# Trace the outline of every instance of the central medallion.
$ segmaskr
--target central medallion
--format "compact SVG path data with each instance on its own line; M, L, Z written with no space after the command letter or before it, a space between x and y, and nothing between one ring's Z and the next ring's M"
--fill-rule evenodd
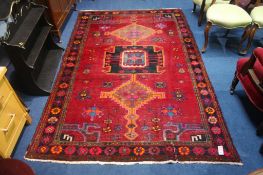
M121 67L126 68L143 68L147 66L148 64L147 54L146 51L142 50L125 50L127 51L123 51L121 55Z
M100 97L101 98L109 98L116 102L117 103L122 107L128 110L128 114L124 116L127 121L126 128L129 130L125 133L125 137L130 140L135 140L138 135L135 131L137 126L136 121L139 117L136 113L137 110L150 101L156 99L164 99L165 97L165 93L163 92L156 92L154 91L150 88L136 80L136 74L132 74L130 80L125 83L124 83L112 91L108 92L101 92Z
M127 74L150 73L158 74L163 72L165 67L165 61L163 50L163 48L159 46L139 46L135 45L137 46L115 46L107 48L105 50L103 66L103 72L110 73L123 73Z

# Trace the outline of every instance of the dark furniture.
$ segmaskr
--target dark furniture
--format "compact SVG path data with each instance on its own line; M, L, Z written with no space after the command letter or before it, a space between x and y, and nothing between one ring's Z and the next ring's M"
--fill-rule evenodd
M0 159L0 175L35 175L34 171L28 165L22 161L15 159Z
M239 81L240 81L249 99L256 108L263 112L263 48L259 47L255 49L254 50L250 58L242 58L238 60L235 75L231 86L230 93L233 94L236 86ZM257 135L263 135L263 122L261 122L257 130ZM263 155L263 145L262 143L260 150L260 151Z
M20 1L18 0L0 0L0 18L1 22L3 20L7 20L9 17L12 11L14 5Z
M204 32L204 36L205 40L203 47L201 51L202 53L206 52L208 44L209 32L212 26L216 26L227 29L226 37L231 29L244 28L244 32L241 38L238 51L240 55L245 55L250 46L255 32L257 28L262 28L262 18L263 14L258 13L263 11L263 6L253 9L250 15L248 12L251 6L254 5L256 6L259 5L261 0L231 0L229 4L220 4L216 3L215 4L216 0L212 0L212 4L208 9L206 14L207 22ZM249 37L247 46L243 49L242 47L243 43ZM250 26L253 25L253 27Z
M196 12L196 6L199 6L200 7L198 21L198 26L201 26L202 21L207 10L210 6L213 1L214 0L193 0L193 6L194 4L192 12ZM216 0L216 3L222 3L220 4L228 3L231 1L229 0Z
M52 32L58 36L60 39L61 37L61 31L64 23L69 13L73 6L76 6L75 1L76 0L34 0L36 3L44 5L48 7L47 13L46 14L49 20L53 25Z
M230 93L233 94L236 86L239 81L240 81L249 99L253 104L256 107L261 111L263 111L263 48L259 47L255 49L254 50L250 58L242 58L238 60L235 75L231 86Z
M22 88L28 93L35 95L48 95L50 92L57 72L59 68L59 64L63 50L53 40L51 33L50 32L53 25L49 24L44 15L46 8L42 6L37 5L33 3L26 3L20 10L22 15L17 15L15 23L9 24L10 36L2 43L6 52L14 65L16 74Z
M246 46L244 50L242 52L246 54L249 49L251 46L252 42L254 38L254 36L257 30L262 28L263 26L263 5L262 0L257 0L256 3L252 4L251 3L247 10L251 11L250 14L250 15L252 19L252 25L250 29L250 33L248 37L248 41Z

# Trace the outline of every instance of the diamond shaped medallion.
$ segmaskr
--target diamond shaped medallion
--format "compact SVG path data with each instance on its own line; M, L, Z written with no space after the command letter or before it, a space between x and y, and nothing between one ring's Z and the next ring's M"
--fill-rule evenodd
M110 92L101 92L101 98L110 98L112 99L119 104L124 108L129 110L133 109L136 110L140 108L142 106L146 104L150 101L156 99L162 99L165 97L165 93L161 92L156 92L154 91L150 88L136 80L136 75L132 75L132 76L131 80L123 84L112 91Z
M124 117L127 121L126 127L128 131L124 134L127 139L132 140L137 139L135 138L139 135L135 132L137 127L136 121L139 117L136 113L137 110L152 100L157 99L164 99L165 97L165 93L163 92L156 92L154 91L149 87L143 84L136 80L136 74L132 75L130 80L116 88L112 91L108 92L101 92L100 97L101 98L110 98L124 108L127 109L128 113Z
M134 23L131 24L116 30L112 32L111 31L111 35L115 36L126 41L130 42L135 45L137 42L147 38L150 36L151 36L157 32L154 29L141 25Z

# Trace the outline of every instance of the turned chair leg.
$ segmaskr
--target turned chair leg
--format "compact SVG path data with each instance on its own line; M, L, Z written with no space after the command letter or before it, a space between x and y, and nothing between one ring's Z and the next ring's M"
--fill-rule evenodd
M230 94L233 95L234 93L235 88L239 81L239 79L237 77L237 71L235 71L235 74L233 79L232 82L230 89Z
M227 29L225 34L224 37L227 37L230 31L230 29Z
M200 13L198 19L198 26L201 26L203 18L203 17L205 13L204 11L200 10Z
M256 133L258 136L262 136L263 134L263 122L261 122L259 126L257 128Z
M203 18L203 17L205 13L205 4L206 6L205 1L203 1L201 5L198 19L198 26L202 26L201 25Z
M261 144L260 151L259 151L263 156L263 144Z
M239 54L243 55L245 54L242 54L242 47L243 43L249 36L251 29L251 25L248 25L245 29L242 35L240 42L238 52L239 50Z
M73 5L73 9L74 11L78 11L77 8L77 4L76 1Z
M250 30L250 34L249 35L247 44L244 50L240 51L240 54L246 54L249 49L250 48L255 34L257 29L258 29L258 25L254 24Z
M204 33L205 39L205 41L203 47L201 51L203 54L205 52L208 45L208 39L209 31L212 25L212 23L208 21L206 26L205 29Z
M192 13L195 13L196 11L196 4L194 2L193 5Z

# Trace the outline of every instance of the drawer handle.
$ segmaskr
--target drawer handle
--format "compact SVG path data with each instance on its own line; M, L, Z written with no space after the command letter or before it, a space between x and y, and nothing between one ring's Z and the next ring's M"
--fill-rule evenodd
M7 133L10 128L14 120L16 114L10 114L10 116L11 118L9 123L7 127L6 128L2 128L0 129L1 131L6 133L6 131Z

